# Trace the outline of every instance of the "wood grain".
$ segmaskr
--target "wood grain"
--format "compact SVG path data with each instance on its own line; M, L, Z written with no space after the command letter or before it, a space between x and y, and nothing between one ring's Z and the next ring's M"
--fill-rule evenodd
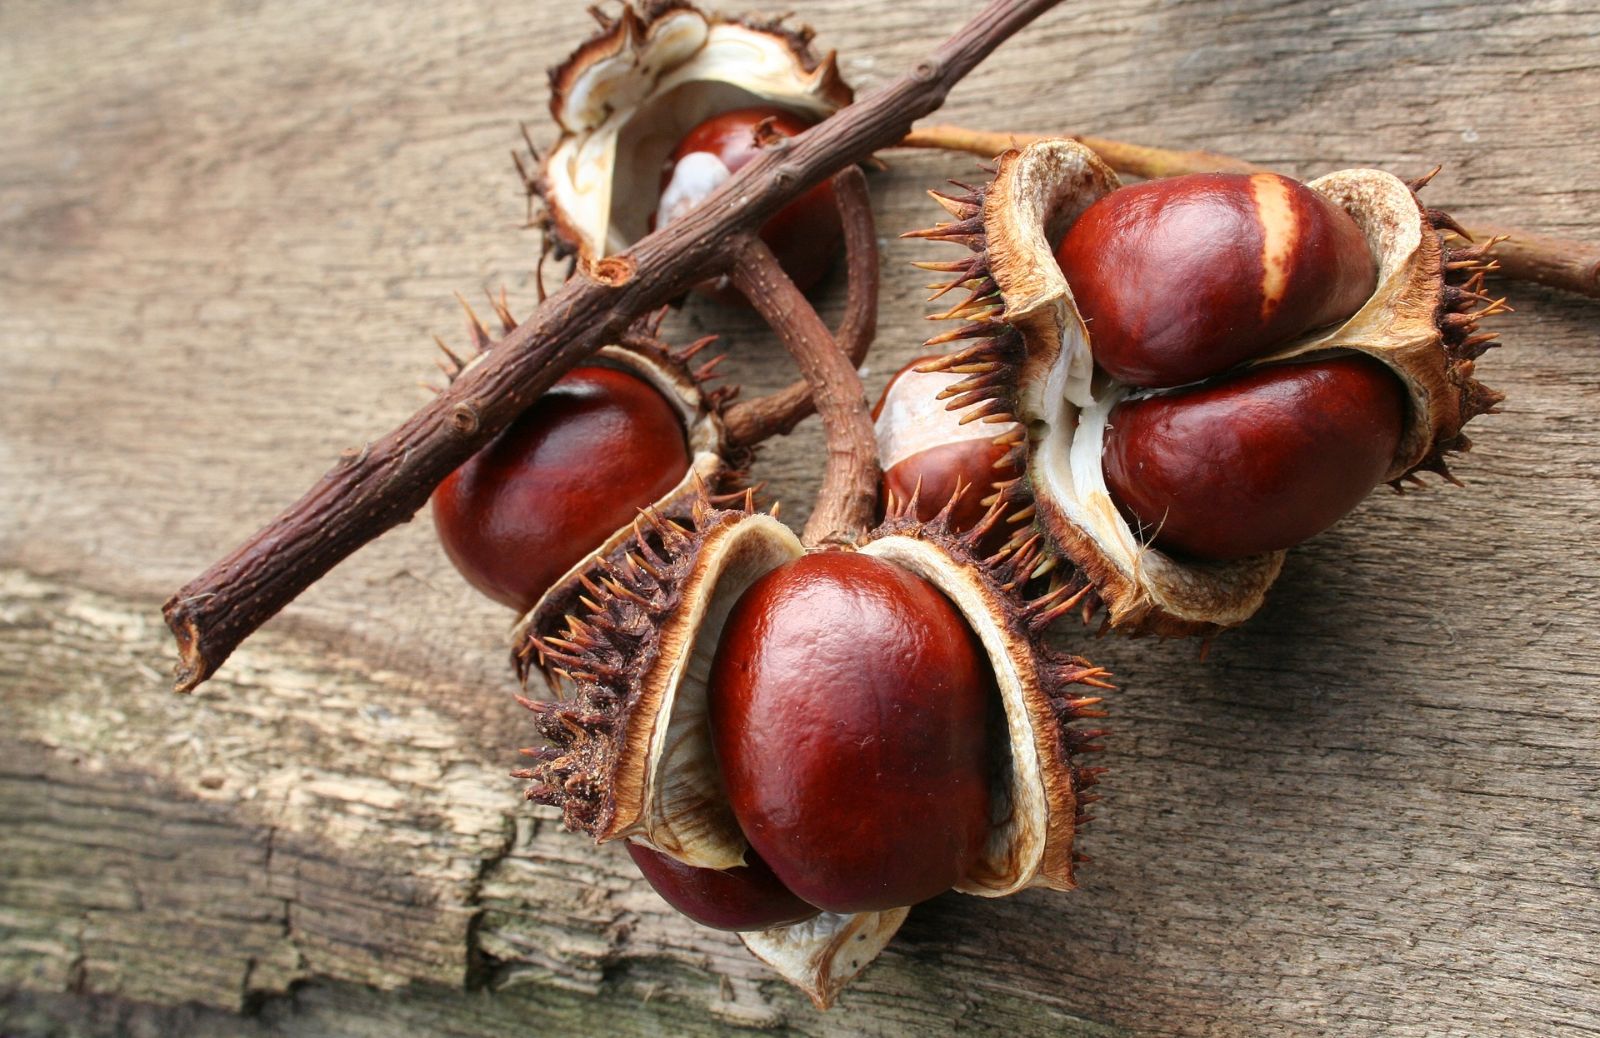
M0 678L7 709L0 766L0 1031L18 1034L294 1034L710 1033L746 1027L810 1034L1588 1034L1600 1031L1600 538L1599 303L1523 288L1482 371L1510 400L1473 430L1478 446L1457 468L1468 486L1382 496L1293 555L1263 614L1198 660L1192 644L1063 639L1118 672L1106 776L1080 892L989 901L947 896L919 909L888 951L824 1017L773 980L731 940L674 919L612 853L562 833L505 778L526 731L503 652L509 619L460 583L419 519L364 550L279 618L194 700L172 698L158 605L169 591L288 502L339 456L397 423L421 402L431 335L458 327L449 293L506 287L518 312L533 301L531 239L508 155L521 119L549 138L542 71L589 29L580 4L23 1L0 6ZM1443 162L1429 201L1478 222L1599 240L1600 9L1559 3L1128 2L1062 5L956 89L941 122L1078 132L1235 155L1305 176L1363 163L1413 176ZM960 157L898 152L872 183L885 249L880 338L865 381L874 394L926 335L918 259L946 258L936 246L893 237L939 216L920 191L975 170ZM946 4L821 1L800 6L860 90L888 81L961 20ZM694 302L668 322L677 339L722 332L732 375L761 392L793 378L781 348L753 317ZM798 525L817 481L821 434L813 421L763 450L757 469Z

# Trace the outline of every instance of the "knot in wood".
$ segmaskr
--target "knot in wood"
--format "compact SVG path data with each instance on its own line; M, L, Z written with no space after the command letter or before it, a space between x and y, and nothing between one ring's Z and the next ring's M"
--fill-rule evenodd
M784 164L777 167L772 175L774 183L781 188L787 188L800 178L801 171L798 166L791 164Z
M610 287L620 287L632 279L636 271L636 264L632 257L626 254L605 257L592 265L588 273L593 280Z
M942 65L938 60L929 59L917 64L912 71L912 77L919 82L931 82L939 78L942 72Z
M461 436L470 436L476 433L480 427L480 419L477 407L469 402L463 402L455 405L450 412L449 421L453 430Z
M346 448L339 453L339 464L345 466L359 464L365 461L370 453L372 445L371 441L367 441L359 448Z

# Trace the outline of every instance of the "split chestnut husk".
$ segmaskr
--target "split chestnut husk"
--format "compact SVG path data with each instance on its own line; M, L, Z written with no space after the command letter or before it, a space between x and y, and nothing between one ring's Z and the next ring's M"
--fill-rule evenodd
M944 394L965 419L994 423L1019 422L1030 431L1012 447L1026 473L1006 490L1017 508L1033 505L1035 527L1053 551L1073 565L1058 579L1091 591L1084 601L1085 618L1103 604L1109 626L1131 633L1206 634L1238 624L1254 613L1283 565L1282 549L1226 560L1200 560L1160 550L1159 518L1145 526L1128 520L1108 489L1103 457L1111 416L1119 404L1160 406L1193 388L1147 391L1112 379L1096 362L1093 323L1086 324L1055 250L1082 214L1121 186L1115 174L1085 146L1063 139L1045 140L1000 154L988 183L934 196L954 220L911 235L962 244L973 253L966 259L921 265L951 275L939 290L965 289L965 298L935 318L959 320L962 325L929 341L934 345L971 341L931 367L972 373ZM1474 360L1495 343L1476 329L1480 319L1507 309L1481 292L1493 242L1466 243L1451 218L1418 202L1415 185L1378 170L1354 169L1329 174L1304 185L1353 221L1376 269L1376 286L1349 316L1272 346L1225 373L1224 379L1360 354L1379 363L1403 387L1404 417L1395 448L1377 465L1375 482L1421 482L1419 473L1430 470L1453 482L1445 458L1470 447L1461 427L1502 399L1474 378ZM1201 303L1157 295L1145 305L1182 309ZM1195 290L1229 292L1227 282Z
M551 73L551 113L562 132L536 174L524 170L529 192L543 200L542 222L547 246L588 266L646 236L657 205L662 165L691 131L718 114L755 107L780 109L808 124L818 122L853 100L852 90L841 79L832 53L819 57L811 50L809 29L785 27L780 20L741 19L703 12L684 0L651 0L624 6L615 19L599 14L600 30Z
M561 673L574 692L562 700L528 703L549 746L533 749L528 798L560 808L567 825L602 842L625 837L695 867L724 869L743 864L749 842L730 805L729 776L718 765L708 691L719 644L743 594L765 576L806 555L801 541L773 517L744 507L722 510L702 497L687 524L650 515L621 560L601 562L586 605L559 637L527 639L521 654ZM1042 561L1036 539L981 558L975 547L1001 518L998 508L964 535L949 532L946 513L924 523L908 501L855 550L906 575L948 602L973 634L997 696L987 738L986 829L977 855L952 886L981 896L1003 896L1034 885L1064 890L1074 887L1074 838L1099 770L1080 763L1102 732L1074 727L1079 719L1096 717L1104 671L1043 646L1038 634L1053 618L1077 604L1064 588L1029 601L1018 592ZM906 914L904 905L853 912L825 912L814 920L745 937L752 949L824 1005L885 944ZM918 827L926 818L864 816L841 820L836 838L850 840L852 827ZM823 752L811 735L792 732L793 753Z

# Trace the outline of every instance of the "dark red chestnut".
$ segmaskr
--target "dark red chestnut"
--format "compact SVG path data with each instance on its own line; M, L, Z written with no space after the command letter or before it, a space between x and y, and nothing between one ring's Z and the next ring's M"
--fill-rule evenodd
M668 399L641 378L613 368L585 365L562 377L502 434L443 481L432 497L435 524L445 551L466 579L486 595L520 612L528 610L559 577L680 482L688 470L690 456L682 420Z
M695 126L675 148L663 171L655 226L663 226L695 206L760 152L757 134L763 123L777 136L792 137L808 129L808 124L788 111L775 107L751 107L721 113ZM842 226L831 185L824 181L769 219L759 234L780 261L781 266L803 292L822 280L840 250Z
M1073 224L1057 249L1057 259L1088 327L1092 353L1098 365L1118 381L1144 387L1171 387L1206 378L1282 345L1307 331L1344 319L1360 308L1376 288L1376 266L1361 230L1345 211L1299 182L1274 174L1197 174L1153 181L1115 191L1094 202Z
M968 531L985 516L995 483L1016 478L1021 472L1015 463L1002 464L1010 448L993 442L1015 426L977 422L961 425L960 414L946 410L939 393L967 376L945 372L924 373L913 370L930 358L919 358L904 366L890 381L872 412L882 472L881 497L885 505L891 493L904 502L917 495L916 517L924 521L932 519L950 500L960 484L966 488L949 516L952 532ZM1002 523L985 546L990 552L1002 545L1012 529Z
M676 910L701 925L727 931L757 931L797 923L816 915L819 910L788 891L758 855L748 851L746 866L724 870L691 867L665 854L628 841L627 852L656 892Z
M917 903L948 889L969 873L985 845L990 811L987 725L998 698L987 656L959 611L927 581L894 564L853 552L812 553L772 571L752 585L734 605L720 639L707 688L714 745L734 814L749 841L785 886L806 901L832 913L875 911Z
M1395 458L1406 414L1402 383L1384 364L1360 354L1321 361L1270 366L1198 387L1122 402L1111 411L1103 452L1106 485L1125 516L1162 550L1197 559L1225 560L1291 547L1327 528L1353 508L1384 477Z

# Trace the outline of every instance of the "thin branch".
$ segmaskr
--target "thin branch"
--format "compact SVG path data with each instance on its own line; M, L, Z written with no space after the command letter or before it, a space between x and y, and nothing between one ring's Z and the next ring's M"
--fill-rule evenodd
M728 273L735 287L778 334L811 387L826 436L828 455L822 486L801 538L808 546L855 545L870 526L875 507L879 473L875 436L864 391L854 363L839 347L813 307L780 266L772 251L755 234L747 235Z
M1600 246L1529 233L1518 229L1488 224L1473 223L1467 230L1474 239L1485 240L1492 237L1505 237L1494 249L1491 256L1498 265L1496 273L1515 280L1532 282L1595 298L1600 298Z
M913 122L941 106L949 89L1001 43L1055 4L1056 0L992 0L929 58L890 85L793 138L777 141L692 211L629 248L580 270L470 369L397 429L344 457L294 505L171 597L163 611L180 647L175 687L190 691L212 674L245 638L348 555L419 510L438 483L506 426L566 371L621 333L636 318L685 292L696 282L726 271L742 239L813 185L904 137Z
M879 287L879 260L875 227L865 178L859 167L852 166L833 176L832 185L844 230L846 257L847 296L845 312L834 338L856 368L862 363L875 336ZM729 441L736 445L752 445L776 435L786 435L815 410L810 384L803 378L772 394L730 406L723 419Z
M1538 283L1600 299L1600 246L1530 233L1514 228L1477 224L1465 228L1476 241L1504 236L1493 252L1498 274L1513 280ZM1218 153L1161 149L1090 136L1075 135L1071 137L1097 153L1113 170L1147 178L1167 177L1199 172L1266 172L1266 168ZM1020 147L1049 135L986 131L946 125L934 125L915 129L896 146L959 151L990 159L1011 147Z
M898 143L899 147L956 151L990 159L1011 148L1020 148L1040 140L1067 136L1096 152L1108 165L1120 172L1147 178L1167 177L1202 171L1256 172L1262 169L1240 159L1205 151L1177 151L1132 144L1096 137L1076 135L1021 133L979 130L950 125L932 125L915 129Z

